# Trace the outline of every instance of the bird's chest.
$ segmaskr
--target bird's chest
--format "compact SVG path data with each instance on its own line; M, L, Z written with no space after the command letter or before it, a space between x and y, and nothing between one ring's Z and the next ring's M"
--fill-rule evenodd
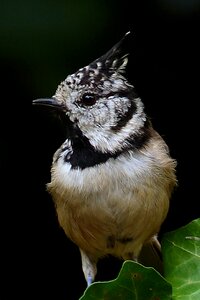
M69 163L63 164L61 160L56 163L52 169L52 179L50 184L48 184L48 188L54 200L60 225L71 239L83 249L87 250L88 242L90 245L90 250L93 249L102 253L106 248L108 252L116 251L116 245L122 247L141 236L141 229L144 225L152 211L151 206L155 205L155 191L154 186L151 186L152 179L148 178L145 171L147 165L143 163L138 165L138 160L135 165L133 161L111 159L105 163L90 168L82 169L72 169Z

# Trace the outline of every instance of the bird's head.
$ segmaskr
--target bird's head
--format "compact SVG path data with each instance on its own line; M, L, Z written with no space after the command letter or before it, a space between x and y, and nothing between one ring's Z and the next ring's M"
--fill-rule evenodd
M72 131L76 136L83 135L96 150L106 153L108 152L113 153L123 149L129 142L130 138L139 135L146 122L146 117L141 100L135 93L133 85L129 83L126 77L126 68L128 61L128 53L123 49L129 36L129 32L105 54L88 65L80 69L73 74L67 76L65 80L61 82L56 91L54 96L50 99L38 99L33 101L33 104L45 105L53 107L65 113L70 122Z

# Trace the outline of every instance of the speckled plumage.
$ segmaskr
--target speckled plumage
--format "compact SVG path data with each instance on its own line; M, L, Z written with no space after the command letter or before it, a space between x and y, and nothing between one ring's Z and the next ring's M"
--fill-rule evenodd
M127 53L122 52L122 46L128 35L125 35L123 39L104 55L87 66L70 75L59 85L55 94L49 101L40 99L34 104L46 104L59 107L65 114L68 121L66 139L54 155L51 172L51 181L46 187L52 196L56 209L59 222L66 234L80 249L84 275L89 285L94 280L96 273L96 262L102 257L109 254L127 259L137 259L144 244L158 242L157 237L160 227L168 212L170 198L176 183L175 167L177 163L170 156L167 145L161 137L153 128L145 112L142 100L138 97L132 84L128 82L125 75L128 58Z

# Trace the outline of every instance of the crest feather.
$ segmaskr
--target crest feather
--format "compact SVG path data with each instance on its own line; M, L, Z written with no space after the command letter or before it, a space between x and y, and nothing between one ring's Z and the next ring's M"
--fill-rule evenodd
M130 31L123 36L121 40L116 43L110 50L90 64L91 68L92 67L96 66L94 65L101 66L101 70L107 72L113 72L124 73L128 62L128 59L127 46L128 39L130 35Z

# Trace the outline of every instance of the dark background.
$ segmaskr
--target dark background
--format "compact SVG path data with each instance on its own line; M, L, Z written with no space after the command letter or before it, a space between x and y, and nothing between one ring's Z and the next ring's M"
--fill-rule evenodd
M45 185L50 179L50 168L52 156L64 139L59 123L54 116L32 107L32 99L52 96L60 82L69 74L86 65L104 53L128 31L132 32L130 51L129 77L143 101L155 127L168 143L172 156L178 161L177 172L179 185L172 198L169 214L161 229L160 238L166 232L186 224L199 216L199 179L199 156L198 141L199 111L198 107L199 97L199 32L200 2L196 0L173 0L132 1L132 7L128 1L69 1L37 0L27 1L23 0L17 1L1 1L0 14L1 112L1 177L2 195L1 200L2 240L2 275L5 281L1 299L12 299L18 295L20 299L64 299L77 300L83 293L86 286L81 267L81 261L78 248L67 239L58 225L52 201L45 189ZM110 258L99 262L97 280L115 279L121 265L119 261Z

